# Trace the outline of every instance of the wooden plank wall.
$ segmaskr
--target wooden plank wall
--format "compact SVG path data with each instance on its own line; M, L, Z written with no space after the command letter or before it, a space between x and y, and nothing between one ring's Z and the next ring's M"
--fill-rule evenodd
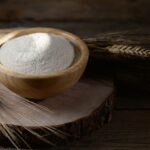
M118 0L120 1L112 0L1 0L0 3L0 20L6 21L13 20L19 20L23 19L41 21L47 21L45 20L54 21L89 21L87 22L94 21L117 20L140 21L149 21L148 17L149 11L150 1L148 0Z

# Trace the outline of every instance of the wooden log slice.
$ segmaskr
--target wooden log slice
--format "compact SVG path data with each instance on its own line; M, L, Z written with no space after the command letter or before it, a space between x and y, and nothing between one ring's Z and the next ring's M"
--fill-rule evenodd
M4 142L10 140L8 137L11 135L14 138L18 139L19 143L23 143L20 145L21 147L26 144L22 142L18 135L18 134L27 142L31 145L36 143L36 146L40 145L38 141L42 141L49 140L55 144L60 142L63 143L71 139L78 138L85 135L90 133L96 129L109 119L110 121L110 116L109 116L112 105L113 95L113 88L112 84L107 82L88 79L83 79L74 86L74 87L65 93L57 96L40 101L36 103L31 102L26 99L19 96L12 92L2 85L0 85L0 97L1 101L0 106L0 113L1 133L0 139L3 146L7 146L8 142ZM13 135L9 134L13 132Z

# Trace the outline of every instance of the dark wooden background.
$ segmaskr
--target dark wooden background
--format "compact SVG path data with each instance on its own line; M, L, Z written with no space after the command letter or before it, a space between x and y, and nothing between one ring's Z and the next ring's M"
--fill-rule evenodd
M142 28L146 26L148 27L150 10L149 8L150 4L150 0L118 0L120 1L112 0L20 0L22 1L16 0L0 0L0 19L1 27L5 27L28 26L51 26L60 28L68 30L77 34L81 36L93 36L102 32L116 31L129 29Z
M143 29L149 31L149 25L150 21L149 17L150 13L150 0L81 0L15 0L0 0L0 26L2 30L6 28L22 27L35 26L44 26L55 27L67 30L85 38L90 37L94 37L103 33L107 33L128 31L139 30ZM84 137L79 141L71 145L69 149L74 150L81 150L85 149L90 150L134 150L132 149L141 150L150 150L150 95L144 96L144 93L142 97L134 96L136 97L131 96L119 97L114 111L113 118L112 122L104 127L100 130L95 132L92 136ZM94 65L99 62L105 64L105 62L91 60L92 62L91 68L96 68L89 71L92 71L101 78L101 74L108 74L112 77L114 72L110 72L107 70L111 70L109 64L106 69L101 65ZM134 82L133 82L131 87L134 86ZM128 92L132 93L132 89ZM137 33L137 38L140 37ZM126 70L124 73L128 73ZM138 82L138 79L135 81ZM146 36L150 36L149 34Z
M99 22L107 20L111 20L134 21L138 21L143 20L148 21L148 17L149 9L150 2L147 0L121 0L117 1L113 0L63 0L22 0L21 1L17 0L1 0L0 11L1 9L0 19L5 21L6 20L19 20L26 19L40 21L85 21L89 22L92 21Z

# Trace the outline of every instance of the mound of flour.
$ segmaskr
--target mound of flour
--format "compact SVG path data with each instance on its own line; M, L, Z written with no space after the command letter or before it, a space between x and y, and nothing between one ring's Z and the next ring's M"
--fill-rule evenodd
M19 73L32 74L43 74L61 71L65 69L71 65L74 59L75 53L74 54L74 49L70 42L62 36L52 34L44 33L34 33L32 34L26 35L18 37L6 42L1 48L0 51L0 60L1 64L14 71Z

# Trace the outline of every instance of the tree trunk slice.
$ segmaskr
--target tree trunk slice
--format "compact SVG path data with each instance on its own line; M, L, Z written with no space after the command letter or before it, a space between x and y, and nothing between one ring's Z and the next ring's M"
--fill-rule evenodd
M50 126L58 126L62 125L66 123L73 122L80 119L88 116L95 110L107 99L108 95L112 94L112 87L111 87L100 82L99 82L92 80L88 80L84 81L82 80L74 87L67 92L61 95L49 98L38 102L38 104L46 107L51 111L48 115L47 110L43 111L43 115L35 106L31 104L27 104L27 102L24 102L24 98L21 97L11 91L2 85L0 85L1 97L4 99L4 95L6 100L1 100L0 110L0 114L5 117L0 117L0 123L3 124L9 124L19 126L33 127ZM6 106L3 105L7 105L9 108L11 113L15 113L15 117L22 119L17 121L15 118L11 118L11 116L1 108ZM34 121L33 123L33 117L38 123L37 125ZM21 115L25 116L23 117L25 118L21 118ZM29 107L25 107L26 104ZM25 119L28 118L28 121Z
M3 125L9 125L9 128L14 127L20 130L24 133L24 137L29 143L35 141L36 137L30 134L26 133L25 129L41 130L46 127L53 127L59 130L65 132L67 136L69 133L69 138L77 138L90 133L100 126L105 122L110 120L110 113L113 103L113 87L111 83L106 82L102 81L98 81L87 79L83 79L76 84L77 85L65 93L61 95L46 99L38 102L39 106L45 106L53 112L49 112L45 109L38 108L34 104L24 101L24 98L21 97L12 92L2 85L0 85L0 94L1 98L0 111L0 123ZM50 139L57 143L61 137L57 137L51 134ZM3 139L3 135L1 135L0 139Z

